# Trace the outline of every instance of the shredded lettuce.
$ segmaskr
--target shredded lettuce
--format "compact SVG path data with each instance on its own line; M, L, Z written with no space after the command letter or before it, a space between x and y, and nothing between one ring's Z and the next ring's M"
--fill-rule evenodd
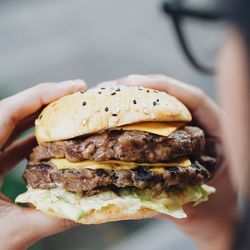
M111 191L107 191L88 197L83 197L77 194L69 192L65 190L57 188L57 189L46 190L29 188L25 193L20 195L16 198L16 202L21 203L31 203L38 209L45 212L54 211L63 216L75 221L79 221L84 216L96 210L104 209L111 205L117 206L123 209L128 214L133 214L141 208L146 208L160 213L169 215L176 218L183 218L187 217L186 213L183 210L183 205L193 201L195 206L208 199L209 194L214 193L215 189L207 185L201 185L199 186L187 187L186 189L167 192L161 192L153 190L121 189L117 194Z

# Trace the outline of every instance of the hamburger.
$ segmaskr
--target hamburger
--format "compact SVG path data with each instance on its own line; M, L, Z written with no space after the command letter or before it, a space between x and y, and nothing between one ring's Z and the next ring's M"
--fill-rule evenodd
M28 163L24 173L24 179L27 184L27 191L16 198L16 202L23 203L28 203L47 214L72 220L84 224L96 224L113 221L149 218L163 213L177 218L183 218L187 216L183 209L184 205L191 202L196 205L208 199L208 195L216 190L205 184L211 179L215 169L215 159L206 155L205 148L206 141L204 131L198 127L189 124L192 118L190 112L180 101L164 92L141 87L116 86L118 87L96 88L66 96L50 104L44 109L35 122L35 133L38 144L30 155Z

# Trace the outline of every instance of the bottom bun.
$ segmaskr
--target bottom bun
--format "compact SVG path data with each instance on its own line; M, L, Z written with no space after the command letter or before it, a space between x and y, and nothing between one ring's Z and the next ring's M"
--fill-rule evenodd
M151 218L155 217L160 215L160 213L147 209L143 208L130 214L125 213L123 209L114 205L109 207L104 210L95 210L89 214L78 220L77 219L77 223L82 224L100 224L104 223L111 222L126 220L137 220ZM70 219L70 218L54 211L46 211L45 214L53 216L59 218Z

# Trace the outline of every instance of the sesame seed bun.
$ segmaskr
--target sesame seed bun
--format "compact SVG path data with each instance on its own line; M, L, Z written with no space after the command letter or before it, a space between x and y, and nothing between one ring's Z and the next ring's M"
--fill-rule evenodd
M37 139L39 144L43 143L68 139L83 135L101 131L128 124L149 121L164 121L187 122L191 121L191 115L187 108L178 100L174 97L167 94L167 93L141 87L136 87L119 86L110 88L97 88L91 89L85 92L78 92L74 94L66 96L48 105L42 112L36 122L35 130Z

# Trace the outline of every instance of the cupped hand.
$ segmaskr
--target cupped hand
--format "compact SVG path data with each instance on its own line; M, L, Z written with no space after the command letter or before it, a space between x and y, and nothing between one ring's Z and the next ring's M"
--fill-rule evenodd
M33 125L36 118L39 112L43 106L63 96L86 88L85 83L79 79L72 81L67 81L59 83L44 83L28 89L15 95L0 101L0 146L1 150L0 159L0 178L28 155L36 143L34 136L32 135L22 139L16 139L21 133ZM71 221L53 218L43 214L37 210L30 208L23 208L16 205L0 192L0 232L1 238L0 249L8 250L11 249L25 249L33 243L42 238L67 229L75 225Z
M208 202L203 203L195 207L191 205L186 205L185 210L188 215L187 219L176 219L166 216L163 217L171 221L180 229L187 234L199 245L200 249L206 250L211 249L216 249L225 250L230 249L230 245L233 238L233 233L237 212L237 199L229 178L226 160L227 158L224 154L224 148L222 143L221 122L223 118L223 113L220 109L203 91L198 88L181 82L163 75L131 75L117 80L100 83L98 86L103 87L117 85L140 86L148 87L167 92L167 93L176 97L186 105L192 114L194 120L206 133L207 139L214 141L213 147L217 154L218 171L209 184L216 187L217 192L210 197Z

